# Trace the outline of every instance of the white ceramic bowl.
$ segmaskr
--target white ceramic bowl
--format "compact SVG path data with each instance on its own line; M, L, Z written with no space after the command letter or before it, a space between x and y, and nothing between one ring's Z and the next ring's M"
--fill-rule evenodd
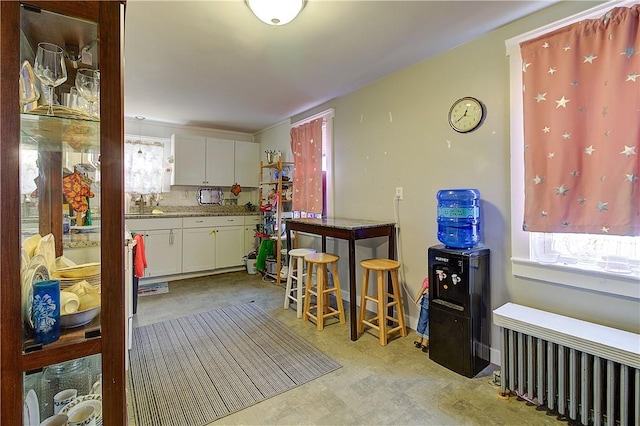
M92 321L100 312L100 306L97 306L86 310L60 316L61 326L63 328L69 328L78 327L86 324Z

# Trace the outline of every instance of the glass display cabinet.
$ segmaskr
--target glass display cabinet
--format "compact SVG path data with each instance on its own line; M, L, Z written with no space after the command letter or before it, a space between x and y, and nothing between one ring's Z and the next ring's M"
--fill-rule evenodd
M123 141L124 127L122 59L123 55L124 1L29 1L0 1L1 56L0 67L0 93L2 108L0 115L0 368L0 425L36 425L55 414L70 414L80 404L93 406L97 424L122 425L127 423L125 380L124 233L123 196Z

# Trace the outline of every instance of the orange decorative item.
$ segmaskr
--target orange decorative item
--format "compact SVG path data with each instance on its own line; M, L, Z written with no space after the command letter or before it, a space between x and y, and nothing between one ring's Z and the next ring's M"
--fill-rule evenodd
M238 196L239 194L242 190L241 186L237 183L235 183L231 188L231 193L232 191L233 195Z
M75 172L68 175L63 178L63 191L65 198L74 210L80 212L86 212L88 209L87 197L93 198L94 194L90 190L90 181L89 181L77 172Z

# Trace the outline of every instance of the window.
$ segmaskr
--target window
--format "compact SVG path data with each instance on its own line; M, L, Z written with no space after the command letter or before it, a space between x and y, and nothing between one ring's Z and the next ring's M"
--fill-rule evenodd
M295 123L291 126L292 146L295 167L294 176L294 217L325 217L333 215L333 190L332 125L334 110L330 109ZM299 144L312 139L312 133L310 129L303 131L304 128L308 128L312 122L321 125L321 140L322 144L321 151L321 158L313 160L313 155L303 152ZM305 185L309 184L314 178L312 173L316 173L316 177L321 180L320 189L315 185L311 190L320 192L323 201L319 204L311 203L301 203L301 198L309 197L306 192ZM296 203L296 196L299 197Z
M165 146L167 141L163 139L156 139L144 137L133 137L125 136L124 157L125 181L125 192L132 193L145 194L158 193L163 192L166 163L166 157Z
M522 62L519 49L520 43L582 20L602 17L610 8L638 4L638 0L631 1L609 2L572 17L506 41L507 53L510 59L511 125L511 140L512 220L511 225L513 274L519 276L636 298L640 298L640 237L621 237L584 234L567 234L535 233L522 231L522 220L524 212L524 144L522 107L523 103Z

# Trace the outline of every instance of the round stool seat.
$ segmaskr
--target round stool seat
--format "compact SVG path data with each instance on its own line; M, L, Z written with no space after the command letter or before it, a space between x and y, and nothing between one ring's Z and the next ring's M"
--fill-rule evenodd
M361 261L360 263L362 267L370 270L383 271L397 269L400 267L400 263L394 260L390 259L383 259L379 258L377 259L369 259Z
M316 251L315 249L303 248L295 248L297 249L292 249L288 251L289 256L299 257L303 257L309 254L315 253Z
M326 253L312 253L305 256L305 261L312 263L322 264L326 264L336 262L339 260L339 256L334 255Z

